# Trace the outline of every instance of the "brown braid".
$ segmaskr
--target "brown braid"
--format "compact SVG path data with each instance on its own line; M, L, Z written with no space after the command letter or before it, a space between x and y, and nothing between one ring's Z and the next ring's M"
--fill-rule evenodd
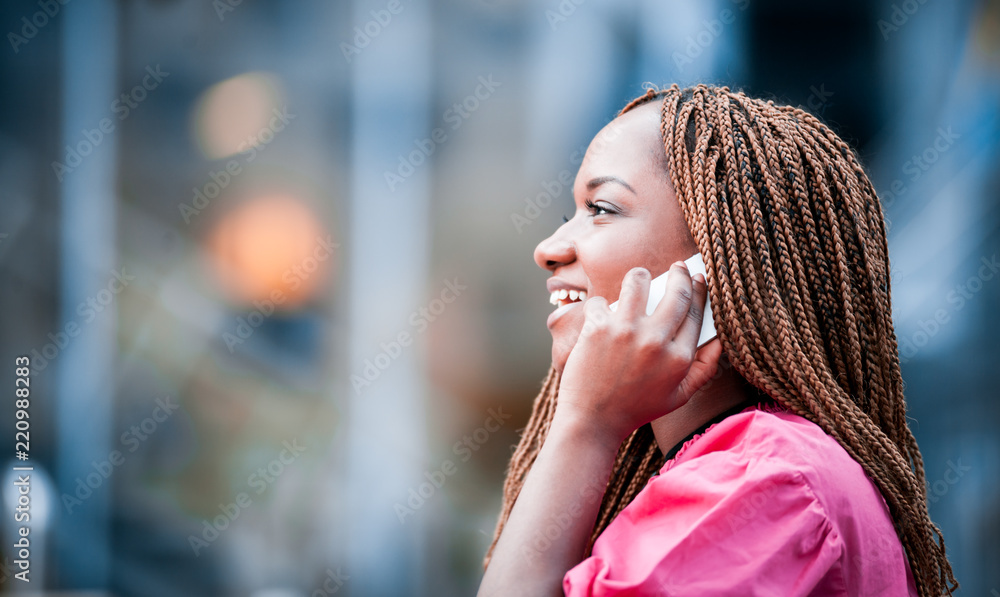
M625 106L618 115L662 97L661 130L669 175L690 230L705 260L713 314L725 355L740 375L783 407L814 422L837 441L863 467L885 499L921 596L936 597L958 589L939 528L929 519L923 461L907 422L897 345L891 317L889 264L884 217L875 191L852 149L815 117L800 109L752 98L728 88L700 85L682 90L676 85L664 90L651 89ZM662 456L649 425L644 425L622 442L585 555L589 555L595 540L662 465ZM485 567L547 432L555 407L560 374L551 367L510 465L504 488L504 502Z

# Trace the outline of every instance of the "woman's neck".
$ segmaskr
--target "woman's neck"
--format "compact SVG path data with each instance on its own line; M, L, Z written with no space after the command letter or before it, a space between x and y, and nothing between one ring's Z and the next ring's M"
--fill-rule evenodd
M679 442L718 415L751 398L753 390L736 370L728 367L700 389L681 407L651 422L652 429L661 453L666 454Z

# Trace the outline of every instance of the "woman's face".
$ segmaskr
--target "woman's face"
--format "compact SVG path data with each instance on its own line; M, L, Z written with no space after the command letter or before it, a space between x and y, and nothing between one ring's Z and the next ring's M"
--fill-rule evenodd
M601 130L588 147L573 186L575 214L535 248L534 257L538 266L553 272L547 283L547 291L585 291L585 297L603 296L609 304L617 300L625 274L633 267L646 267L653 278L668 270L671 264L694 255L698 250L685 221L668 176L660 133L660 102L655 101L636 108L614 120ZM553 337L552 357L554 366L561 371L578 337L584 321L582 303L567 298L558 302L546 323Z

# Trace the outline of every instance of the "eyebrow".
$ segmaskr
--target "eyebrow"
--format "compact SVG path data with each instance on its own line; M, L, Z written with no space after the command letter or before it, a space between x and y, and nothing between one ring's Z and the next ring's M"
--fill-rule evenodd
M637 195L636 191L626 182L620 178L615 176L600 176L592 179L586 183L586 187L588 190L592 190L606 183L616 183L628 189L633 195Z

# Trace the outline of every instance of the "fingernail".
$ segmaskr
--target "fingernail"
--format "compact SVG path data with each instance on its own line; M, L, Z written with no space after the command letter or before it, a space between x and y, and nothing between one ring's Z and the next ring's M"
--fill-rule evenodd
M703 274L699 273L693 277L694 282L695 281L703 284L707 282Z
M687 268L686 264L682 261L677 261L671 266L678 266L684 269L688 269Z

